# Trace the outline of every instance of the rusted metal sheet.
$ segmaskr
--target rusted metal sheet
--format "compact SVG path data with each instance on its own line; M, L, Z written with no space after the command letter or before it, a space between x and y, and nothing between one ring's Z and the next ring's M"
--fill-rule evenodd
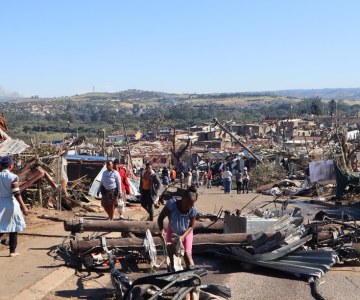
M39 165L34 164L34 165L27 166L18 174L19 178L19 186L21 191L25 190L27 188L42 178L45 178L49 184L52 188L56 188L57 186L54 180L51 175L47 172Z

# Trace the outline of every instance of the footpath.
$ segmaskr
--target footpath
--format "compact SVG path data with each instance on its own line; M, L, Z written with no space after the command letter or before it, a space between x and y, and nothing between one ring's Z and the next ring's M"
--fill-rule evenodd
M0 268L2 272L0 279L0 286L2 287L0 295L0 299L42 299L48 291L56 287L73 274L74 270L70 268L64 267L65 261L57 255L56 249L56 245L60 244L64 235L63 224L59 222L52 222L40 220L34 227L29 224L27 229L18 235L18 246L17 251L21 255L16 257L8 257L9 251L5 245L0 245ZM31 223L35 221L36 216L31 215Z

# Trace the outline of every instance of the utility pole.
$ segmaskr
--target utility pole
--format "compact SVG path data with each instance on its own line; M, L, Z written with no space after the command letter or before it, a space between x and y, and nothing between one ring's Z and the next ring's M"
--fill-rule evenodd
M106 149L105 148L106 145L105 144L105 129L104 127L101 131L102 135L102 147L104 154L104 156L106 156L108 160L108 156Z
M131 166L133 168L132 158L131 155L130 148L128 140L127 133L124 121L123 122L123 127L125 135L125 139L128 150L129 157Z
M217 119L215 117L214 122L215 122L214 127L218 125L218 126L231 136L237 142L253 156L258 162L263 163L261 159L257 156L244 144L233 135L232 134L227 128L220 123L219 123Z

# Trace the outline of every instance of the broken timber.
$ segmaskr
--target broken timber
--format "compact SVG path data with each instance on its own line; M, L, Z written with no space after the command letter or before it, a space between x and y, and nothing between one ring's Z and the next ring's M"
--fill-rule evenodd
M231 234L204 234L194 235L193 244L193 253L199 253L209 251L213 252L215 248L231 247L238 246L242 243L247 243L248 233L233 233ZM106 240L106 246L109 248L117 248L127 251L144 250L144 241L140 238L115 238ZM101 239L94 239L89 241L79 240L70 240L71 249L74 254L91 253L99 252L102 248ZM156 248L160 248L163 247L163 240L159 237L153 237ZM272 233L267 233L269 237L273 235Z
M64 221L64 227L65 231L69 231L73 233L82 232L92 231L99 232L121 232L144 233L149 229L153 234L159 232L159 230L157 222L149 221L117 221L87 220L80 219L82 220L78 220ZM200 233L222 233L224 228L224 222L220 220L214 223L210 221L204 222L195 222L194 232L195 234ZM164 221L164 228L167 228L167 221Z

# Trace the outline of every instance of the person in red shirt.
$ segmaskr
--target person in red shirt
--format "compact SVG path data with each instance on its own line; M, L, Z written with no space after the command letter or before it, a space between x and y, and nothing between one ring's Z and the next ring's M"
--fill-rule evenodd
M171 182L175 182L177 174L175 168L173 168L170 173L170 176Z
M212 188L212 184L213 176L212 171L209 167L207 174L207 188L210 189Z
M121 179L122 199L119 199L119 201L118 210L120 215L120 219L124 219L123 213L125 212L126 200L126 195L130 195L131 193L130 188L130 184L129 184L125 168L123 168L118 159L115 159L113 163L114 167L114 169L118 171Z

